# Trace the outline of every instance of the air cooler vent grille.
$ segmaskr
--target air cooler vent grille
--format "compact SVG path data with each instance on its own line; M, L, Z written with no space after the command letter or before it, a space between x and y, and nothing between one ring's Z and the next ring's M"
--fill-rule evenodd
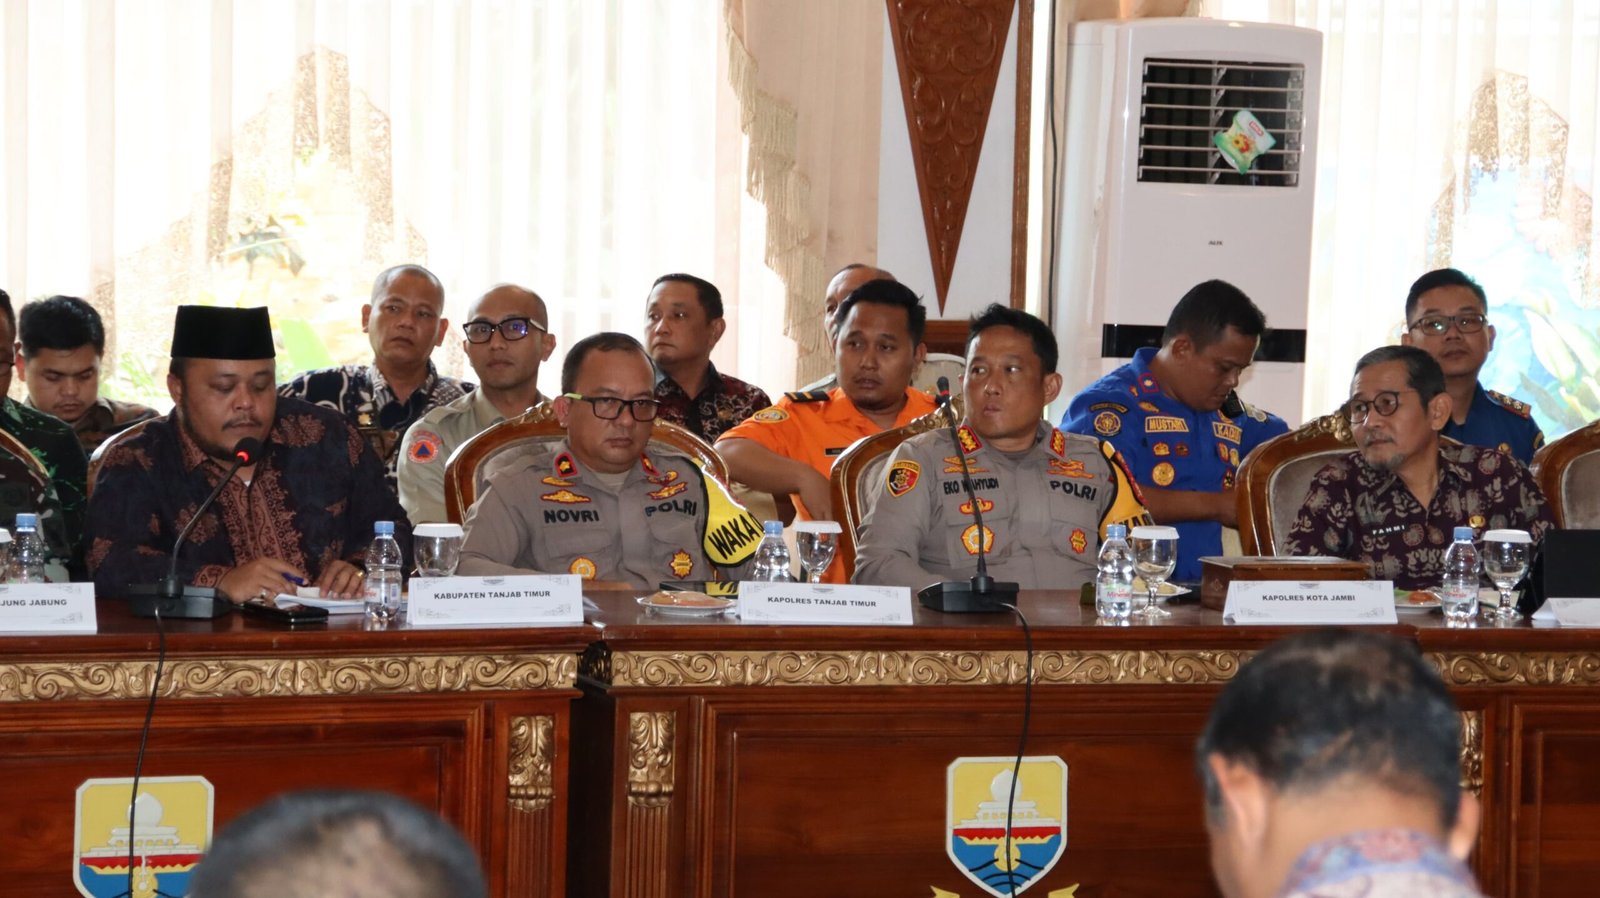
M1142 75L1137 180L1143 182L1290 187L1298 185L1303 143L1305 66L1297 64L1229 60L1151 59L1145 61ZM1249 109L1278 142L1275 147L1256 159L1249 173L1240 175L1212 144L1213 135L1228 128L1239 109Z

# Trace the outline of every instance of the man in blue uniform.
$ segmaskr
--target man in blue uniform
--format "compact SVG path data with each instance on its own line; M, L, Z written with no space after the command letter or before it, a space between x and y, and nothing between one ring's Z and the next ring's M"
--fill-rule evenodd
M1478 376L1494 344L1495 328L1488 322L1486 293L1478 283L1457 269L1445 268L1427 273L1414 282L1407 296L1405 310L1407 329L1401 339L1403 344L1424 349L1438 361L1446 376L1446 391L1454 406L1441 434L1467 444L1497 449L1527 464L1545 440L1527 404L1500 393L1484 389Z
M1237 526L1235 474L1241 459L1256 446L1288 430L1283 419L1240 402L1234 392L1244 370L1251 364L1266 325L1264 313L1240 290L1225 281L1209 280L1189 290L1174 308L1164 330L1162 347L1139 349L1131 360L1075 396L1062 420L1062 430L1097 436L1112 443L1132 470L1155 522L1175 526L1180 536L1174 581L1196 581L1200 576L1199 557L1222 553L1222 526Z

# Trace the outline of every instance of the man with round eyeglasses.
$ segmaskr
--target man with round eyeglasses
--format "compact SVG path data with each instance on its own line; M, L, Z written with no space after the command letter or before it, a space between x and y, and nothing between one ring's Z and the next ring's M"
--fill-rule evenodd
M399 500L413 523L444 522L447 518L444 490L444 474L449 455L464 442L494 424L517 415L544 400L537 383L540 365L550 357L557 340L549 331L546 304L535 292L514 284L496 286L478 298L468 310L463 349L479 381L478 389L427 413L406 431L398 464Z
M641 343L628 335L610 332L587 337L572 347L562 366L561 393L552 404L566 435L564 439L493 460L484 474L487 486L467 514L458 574L487 576L527 573L573 574L598 584L652 588L662 580L710 580L720 571L736 575L762 538L759 523L730 497L721 483L685 454L649 442L661 405L654 397L654 368Z
M1451 397L1453 410L1442 431L1443 435L1468 444L1507 451L1527 465L1545 440L1528 404L1486 388L1479 381L1480 372L1494 344L1496 331L1488 319L1486 293L1476 281L1457 269L1445 268L1429 272L1415 281L1408 292L1405 309L1407 328L1401 337L1402 345L1421 347L1437 360L1445 376L1445 390Z
M1369 352L1358 361L1345 413L1352 427L1357 450L1328 464L1315 475L1285 544L1286 555L1329 555L1372 563L1376 578L1394 581L1396 587L1409 590L1438 587L1443 571L1443 556L1456 526L1471 526L1477 536L1490 529L1526 529L1536 542L1554 525L1544 497L1527 467L1508 453L1440 438L1452 406L1443 370L1433 356L1414 346L1386 346Z

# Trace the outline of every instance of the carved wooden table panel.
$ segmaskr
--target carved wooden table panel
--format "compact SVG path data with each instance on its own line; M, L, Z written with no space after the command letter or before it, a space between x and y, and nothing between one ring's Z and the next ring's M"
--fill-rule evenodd
M349 618L298 631L234 616L211 622L168 621L168 655L144 765L144 776L201 775L215 787L215 828L279 792L307 788L374 788L405 795L455 823L482 855L494 895L560 895L565 889L569 730L578 654L594 634L589 628L447 631L367 630ZM127 618L114 603L100 603L100 635L85 637L0 637L0 793L11 812L0 818L0 891L9 896L76 896L71 867L75 789L89 777L131 777L158 645L152 622Z

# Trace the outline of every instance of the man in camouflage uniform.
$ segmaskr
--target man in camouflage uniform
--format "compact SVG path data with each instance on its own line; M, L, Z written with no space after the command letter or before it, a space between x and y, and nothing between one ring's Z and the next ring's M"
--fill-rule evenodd
M1143 523L1148 517L1135 483L1110 444L1093 437L1063 433L1040 419L1061 388L1056 341L1048 326L1031 314L994 304L972 320L967 341L964 395L967 422L958 430L959 454L945 429L912 436L889 458L881 491L863 523L853 582L921 587L933 582L971 576L981 547L995 579L1018 582L1024 588L1071 588L1093 579L1100 540L1108 523ZM963 455L984 525L981 535L962 483Z
M553 408L568 437L528 453L517 453L491 464L484 493L467 513L458 574L491 575L526 573L576 574L586 580L651 589L662 580L711 580L719 569L735 576L761 539L761 525L730 498L721 485L684 454L646 449L660 402L653 397L654 369L638 340L623 334L603 333L579 341L565 359L561 393Z
M1443 556L1456 526L1471 526L1479 539L1487 529L1526 529L1537 542L1554 523L1539 487L1526 466L1512 456L1491 448L1441 442L1439 433L1452 410L1442 369L1431 355L1417 347L1387 346L1368 353L1358 363L1347 410L1358 451L1328 464L1314 478L1284 547L1288 555L1330 555L1372 563L1377 578L1392 580L1399 589L1438 587L1443 573Z

